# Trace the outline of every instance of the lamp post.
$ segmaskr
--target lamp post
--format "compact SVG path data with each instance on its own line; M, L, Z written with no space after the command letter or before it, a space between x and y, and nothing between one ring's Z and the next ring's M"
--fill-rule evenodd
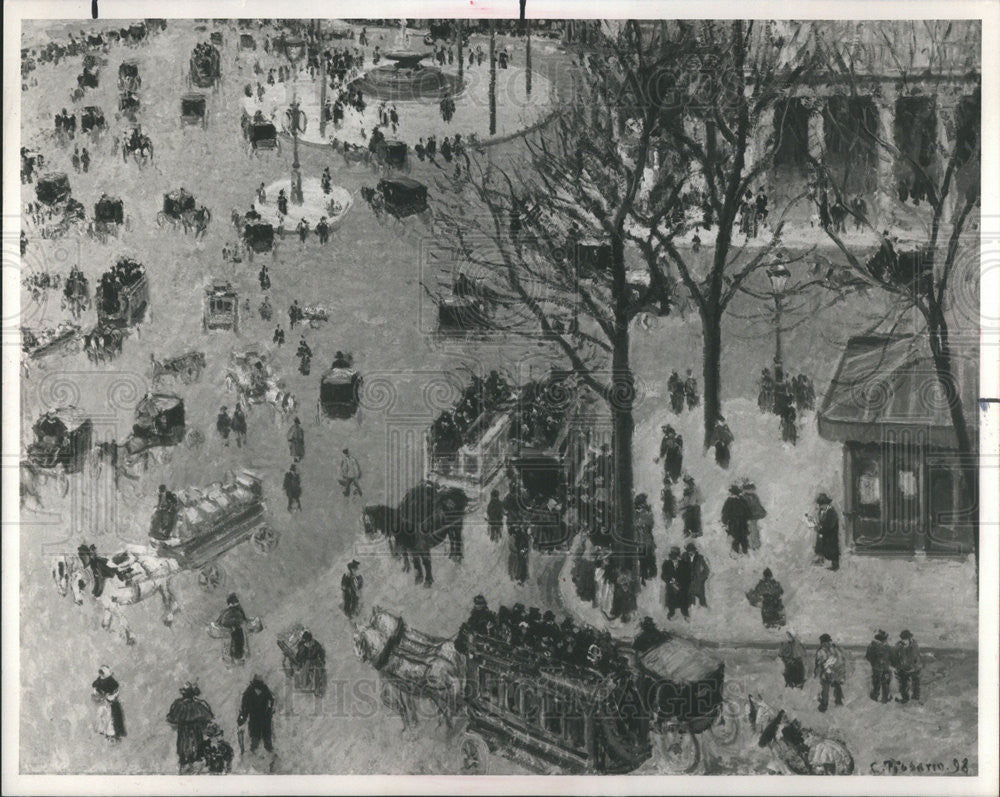
M293 139L293 161L291 175L291 181L290 200L293 204L301 206L303 204L302 181L298 151L298 134L306 130L306 118L298 103L297 94L293 93L293 99L291 105L286 111L286 122ZM285 41L285 54L294 68L305 52L305 42L300 38L296 37Z
M774 402L773 411L779 415L783 412L785 396L781 340L781 320L783 291L790 273L784 266L778 265L768 269L767 274L771 283L775 309L775 345L774 368Z
M326 103L327 83L328 77L324 46L321 27L322 23L322 19L315 19L315 30L318 52L320 78L321 82L320 87L320 115L319 122L320 138L325 140L326 117Z

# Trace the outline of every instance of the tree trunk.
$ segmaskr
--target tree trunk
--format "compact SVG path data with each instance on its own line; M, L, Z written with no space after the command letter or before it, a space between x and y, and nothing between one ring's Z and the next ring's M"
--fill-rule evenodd
M624 241L621 235L612 236L612 266L613 270L612 291L615 308L614 339L612 343L611 393L607 397L612 417L612 443L614 466L612 498L614 525L613 533L617 566L631 572L633 588L630 595L620 595L619 606L627 607L623 613L634 611L639 584L639 550L636 543L633 504L634 497L633 450L634 423L633 414L635 390L634 378L630 365L630 346L628 300L624 258ZM620 588L617 583L614 588L620 593Z
M931 309L929 321L930 345L937 378L945 394L949 399L949 410L960 459L961 482L966 505L971 508L971 516L968 521L972 527L973 549L976 566L976 581L978 590L979 578L979 563L980 533L978 515L978 484L975 459L975 448L964 410L959 379L955 373L950 348L949 328L941 308L935 304Z
M462 21L460 18L456 20L457 36L458 75L461 80L464 74L463 41L463 30Z
M703 330L703 373L704 447L707 448L710 444L717 421L721 413L721 377L720 373L721 355L721 315L712 306L701 314Z
M489 122L490 136L496 135L496 66L495 43L495 22L491 19L489 25L490 40L489 45L490 72L489 93Z
M526 49L526 64L525 68L526 74L526 95L530 97L532 86L531 46L531 28L530 21L526 19L524 22L525 27Z

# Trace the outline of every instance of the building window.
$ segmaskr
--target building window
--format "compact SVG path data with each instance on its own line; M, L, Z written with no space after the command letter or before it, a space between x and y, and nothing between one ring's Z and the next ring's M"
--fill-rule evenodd
M899 152L896 162L897 187L900 201L909 201L916 204L927 199L931 186L937 146L937 116L934 97L912 96L897 99L895 111L894 141Z
M499 705L499 680L495 672L480 667L479 674L479 694L481 698L495 705Z
M897 477L897 483L901 497L905 499L915 499L918 494L918 487L917 474L911 470L900 470Z
M801 100L794 98L777 102L775 108L774 125L776 143L774 161L776 167L782 166L802 168L808 164L808 146L809 112Z
M859 475L857 485L857 499L860 508L872 510L877 513L880 509L881 499L881 488L878 461L871 457L859 457L857 462Z

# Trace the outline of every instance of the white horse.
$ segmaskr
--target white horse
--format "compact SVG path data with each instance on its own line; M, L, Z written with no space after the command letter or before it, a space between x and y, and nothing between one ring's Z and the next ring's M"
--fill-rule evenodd
M294 395L283 387L282 382L269 382L264 394L265 400L271 408L276 425L281 426L287 423L289 419L295 415L298 406Z
M149 547L138 545L126 545L124 549L110 558L107 564L119 574L105 579L101 594L95 598L103 608L101 626L110 633L116 620L120 634L128 645L135 644L135 638L121 607L138 603L156 592L160 595L164 611L162 620L165 625L171 625L179 606L170 586L170 578L181 570L177 560L156 556ZM94 587L94 575L90 568L85 566L78 555L61 554L52 558L51 575L61 596L71 593L75 604L82 606L85 594Z

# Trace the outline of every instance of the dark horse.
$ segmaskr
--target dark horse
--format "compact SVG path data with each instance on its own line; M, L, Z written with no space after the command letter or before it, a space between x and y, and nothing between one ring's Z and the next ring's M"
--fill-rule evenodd
M461 489L441 487L430 482L424 482L410 490L397 508L380 505L364 506L362 520L367 537L382 534L388 537L393 554L403 556L403 572L409 572L411 558L416 571L415 583L430 587L433 583L430 551L445 540L449 540L449 558L460 562L462 558L462 536L465 510L470 500Z

